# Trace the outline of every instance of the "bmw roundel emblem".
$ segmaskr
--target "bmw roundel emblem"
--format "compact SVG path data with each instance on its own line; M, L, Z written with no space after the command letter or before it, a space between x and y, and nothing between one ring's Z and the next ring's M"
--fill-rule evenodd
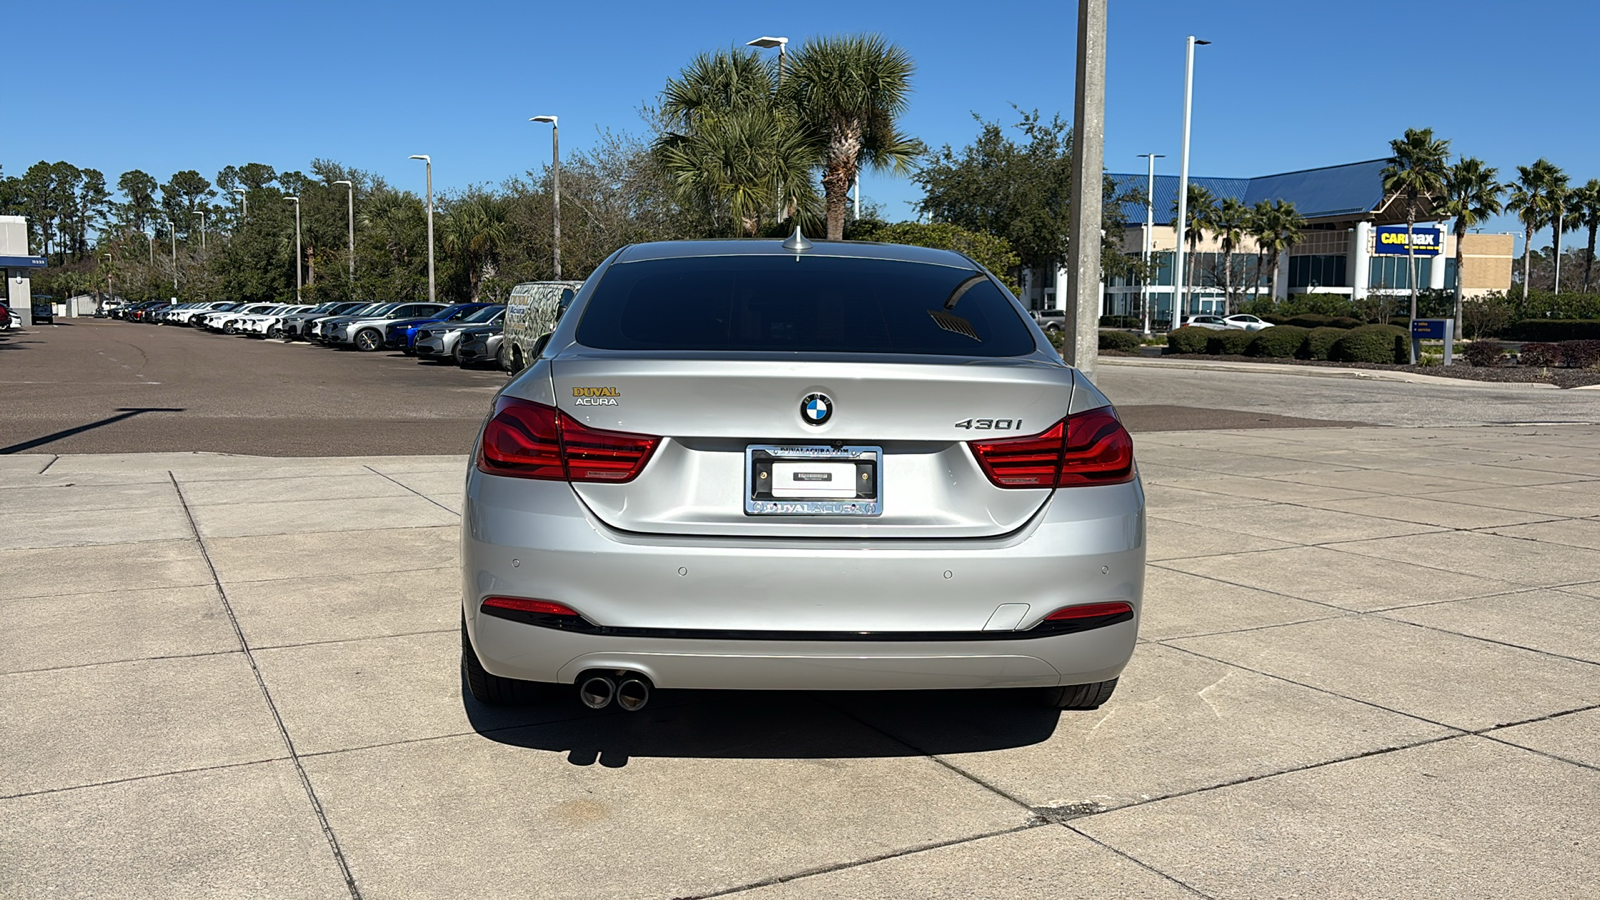
M801 416L806 423L815 426L820 426L828 422L833 413L833 401L826 395L819 393L813 393L803 399L801 405Z

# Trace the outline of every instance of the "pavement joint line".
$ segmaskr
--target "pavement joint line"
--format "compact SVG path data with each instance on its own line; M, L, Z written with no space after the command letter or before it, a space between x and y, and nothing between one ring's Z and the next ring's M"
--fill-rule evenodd
M442 569L457 569L458 565L447 565L443 566L431 566L413 569L387 569L377 572L354 572L331 576L312 574L291 575L269 578L243 579L230 579L225 583L233 585L245 585L266 584L279 581L313 579L325 581L331 578L360 577L375 575L404 575L419 572L436 571ZM262 535L258 536L243 536L244 539L259 537L279 537L283 535ZM429 527L453 528L456 526L425 526ZM241 538L224 538L228 541ZM377 530L394 530L392 529L373 529Z
M1174 645L1170 641L1186 640L1189 638L1172 638L1151 642L1157 645L1226 666L1294 685L1383 711L1447 729L1461 735L1470 734L1472 730L1431 719L1424 716L1395 709L1373 701L1347 695L1333 690L1253 668L1249 666L1215 657L1192 649Z
M1371 616L1400 624L1506 647L1535 653L1543 656L1570 661L1592 666L1600 666L1600 661L1576 657L1511 642L1460 632L1434 625L1412 622L1384 614L1392 611L1373 612Z
M453 633L456 628L443 628L387 634L376 634L350 638L339 638L279 644L253 644L252 649L259 651L292 649L340 644L349 644L406 637Z
M1197 896L1207 898L1207 900L1216 900L1215 895L1208 894L1168 873L1150 864L1121 848L1114 846L1075 827L1069 822L1060 823L1061 827L1122 858Z
M1409 604L1403 604L1366 610L1355 610L1326 601L1304 597L1269 588L1240 583L1218 576L1190 572L1162 564L1169 560L1146 563L1147 568L1157 568L1165 571L1197 578L1233 587L1250 590L1327 607L1345 612L1357 612L1366 614L1475 599L1513 595L1552 589L1542 586L1520 585L1509 590ZM1269 625L1237 630L1254 630L1259 627L1276 627ZM1214 633L1233 633L1228 630Z
M367 470L399 486L413 494L455 515L459 518L461 514L406 484L374 468L370 465L363 465Z
M117 591L103 591L89 592L67 591L55 594L20 596L4 598L4 602L47 599L55 597L88 597L106 594L121 594ZM213 586L214 582L210 581L205 581L188 584L160 585L152 588L141 588L136 590L176 590L184 588ZM13 550L0 550L0 555L12 552L28 552L34 550L63 549L61 548L17 548ZM129 546L125 544L98 545L99 546Z
M181 503L195 541L217 587L221 604L278 731L280 739L285 747L334 858L341 872L352 900L362 900L361 893L352 871L301 760L297 754L292 738L272 697L216 570L194 517L175 475L169 470L168 475Z
M51 459L35 475L43 475L56 461L60 459L60 455L52 455Z
M242 652L237 649L177 654L107 660L100 660L92 662L0 672L0 679L12 676L76 670L111 665L123 665L139 663L203 658L229 655Z
M706 893L676 896L671 900L708 900L800 880L807 878L866 866L894 859L995 837L1004 836L1046 826L1051 824L1041 819L1009 828L919 845L846 862L816 867L788 874L780 875Z
M1567 710L1528 720L1498 725L1474 733L1479 736L1503 745L1513 747L1558 761L1567 763L1589 770L1600 772L1600 766L1567 757L1551 752L1516 743L1496 735L1501 730L1548 721L1566 716L1600 709L1600 703L1589 706Z
M105 781L65 786L0 796L0 803L11 800L42 796L108 787L135 782L261 765L289 760L287 756L266 758L150 773Z

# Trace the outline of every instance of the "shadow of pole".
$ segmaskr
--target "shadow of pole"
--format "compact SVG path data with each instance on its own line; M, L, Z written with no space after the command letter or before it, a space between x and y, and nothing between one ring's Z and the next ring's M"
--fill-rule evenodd
M186 408L118 408L117 415L76 427L55 432L41 437L0 448L0 455L21 453L77 434L114 424L145 413L159 412L180 413L186 411Z

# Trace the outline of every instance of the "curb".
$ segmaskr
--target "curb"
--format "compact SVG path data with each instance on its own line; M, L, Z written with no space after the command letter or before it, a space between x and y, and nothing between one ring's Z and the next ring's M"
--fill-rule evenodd
M1265 363L1237 363L1221 361L1212 363L1192 360L1172 361L1126 357L1100 356L1097 362L1101 365L1179 369L1198 371L1257 372L1305 377L1385 381L1429 385L1449 385L1482 388L1522 388L1560 390L1556 385L1542 383L1491 382L1379 370L1337 368L1333 367L1283 365ZM1599 384L1570 390L1589 390L1600 389Z

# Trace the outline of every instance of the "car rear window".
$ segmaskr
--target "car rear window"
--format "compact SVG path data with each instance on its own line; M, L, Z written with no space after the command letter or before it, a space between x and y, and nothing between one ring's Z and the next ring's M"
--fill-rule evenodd
M576 336L579 343L595 348L629 350L781 351L823 353L895 353L994 357L1027 355L1036 349L1032 332L1008 296L978 270L902 261L816 256L734 256L648 260L610 265L588 300Z

